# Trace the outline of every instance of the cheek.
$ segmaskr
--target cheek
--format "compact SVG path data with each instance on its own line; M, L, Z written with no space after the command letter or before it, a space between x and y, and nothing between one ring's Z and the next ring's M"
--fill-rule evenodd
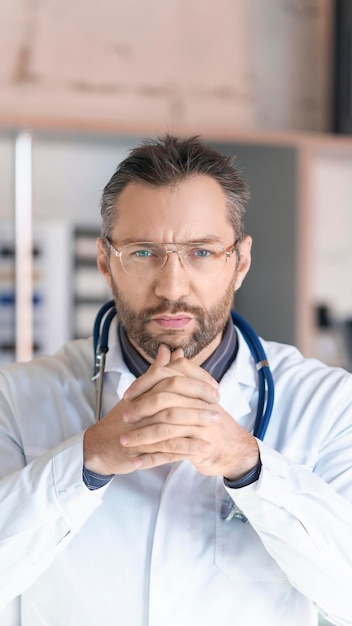
M132 278L124 276L119 276L117 277L112 275L111 278L113 295L118 298L120 297L127 305L136 310L143 308L145 306L149 306L153 298L152 297L153 292L147 282L145 281L136 280Z
M196 306L200 308L205 312L210 313L213 308L220 307L225 311L233 306L235 281L232 277L226 281L220 280L218 277L210 282L205 279L191 293L188 303Z
M236 273L230 271L219 276L218 276L210 283L204 279L204 283L206 286L204 290L206 289L208 297L208 302L212 301L215 302L221 300L225 297L232 298L234 294L236 286L237 277Z

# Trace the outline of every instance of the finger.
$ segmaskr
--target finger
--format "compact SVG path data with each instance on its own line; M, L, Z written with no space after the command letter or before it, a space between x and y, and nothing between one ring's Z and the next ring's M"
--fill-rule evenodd
M171 351L165 344L160 344L158 350L157 356L153 364L149 368L146 373L135 380L125 392L123 396L124 399L132 399L152 388L156 382L165 376L173 376L172 372L166 373L165 367L170 363Z
M138 422L146 418L153 417L164 410L166 417L170 411L177 409L182 409L180 413L182 418L185 410L204 409L209 409L219 402L220 396L219 392L207 383L200 381L175 376L175 377L160 381L152 390L145 393L132 400L127 406L123 414L123 422L130 423Z
M141 469L149 469L155 467L161 466L175 462L185 460L182 456L175 454L171 453L159 452L154 453L148 453L140 455L136 457L131 460L131 464L136 470Z
M177 370L168 369L166 366L158 366L154 363L147 371L147 372L135 380L126 391L123 396L124 399L132 400L152 389L159 382L164 379L174 377L175 375L182 376L186 376Z
M161 447L162 449L149 450L145 453L140 454L131 460L133 465L136 469L148 469L150 468L184 460L191 460L195 458L199 459L200 464L211 448L211 444L208 442L200 440L193 440L185 438L186 439L177 439L166 442Z
M177 360L177 359L184 358L184 352L182 348L178 348L172 352L170 362L173 362Z
M170 349L164 344L160 344L158 349L158 353L156 358L154 362L154 365L159 366L167 366L170 361L170 357L172 357L172 355Z
M147 372L134 381L124 394L124 399L132 400L150 390L162 380L171 378L175 376L189 377L207 383L217 390L219 386L217 382L207 371L192 363L186 359L175 354L182 349L178 349L170 355L172 359L175 353L174 360L165 365L160 365L156 360L150 367ZM165 346L167 350L169 349Z
M177 356L175 353L172 353L170 362L167 366L167 370L173 370L187 377L203 380L207 382L217 389L219 387L219 383L204 369L186 358L181 358Z
M186 423L178 424L162 421L155 423L123 433L120 437L120 444L128 448L134 448L142 446L158 445L169 440L174 440L177 438L200 438L201 433L205 433L204 426L196 425L190 425ZM209 417L207 417L208 424L210 421ZM204 415L203 420L205 421Z

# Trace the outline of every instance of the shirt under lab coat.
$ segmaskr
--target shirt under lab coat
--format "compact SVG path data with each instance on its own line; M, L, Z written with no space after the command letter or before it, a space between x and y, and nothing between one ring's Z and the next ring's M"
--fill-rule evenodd
M305 360L295 348L274 343L263 342L275 380L275 405L264 443L259 441L262 469L258 482L237 490L225 489L222 478L202 476L188 461L114 477L107 487L91 492L82 481L82 440L84 430L94 422L95 383L91 381L93 366L92 340L84 340L69 343L55 356L38 358L30 364L14 364L2 370L0 380L0 480L0 606L6 607L0 617L1 626L191 626L312 626L317 624L316 604L338 626L352 625L352 376L338 369L329 368L314 360ZM257 402L256 370L245 342L240 334L237 358L220 383L221 404L243 427L252 430ZM119 343L114 343L108 352L105 378L103 412L109 411L134 379L122 359ZM248 519L247 524L236 518L227 523L221 517L221 506L228 492ZM18 614L19 599L7 604L20 594L21 619Z

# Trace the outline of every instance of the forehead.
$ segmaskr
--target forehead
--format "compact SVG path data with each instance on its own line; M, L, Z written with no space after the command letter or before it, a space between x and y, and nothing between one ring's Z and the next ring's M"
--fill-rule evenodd
M124 189L117 202L117 214L115 224L112 233L112 238L120 243L131 241L175 241L179 242L196 240L200 241L205 238L213 237L230 245L229 239L233 238L233 229L228 214L225 195L219 183L211 177L203 175L198 175L171 186L155 187L139 183L129 183Z

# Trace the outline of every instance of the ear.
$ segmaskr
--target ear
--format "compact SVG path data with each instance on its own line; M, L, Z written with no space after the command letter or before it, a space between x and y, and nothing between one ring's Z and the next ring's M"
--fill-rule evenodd
M111 276L110 267L108 261L108 257L106 247L103 242L100 236L97 240L97 265L99 270L101 274L105 280L109 288L111 289Z
M236 273L235 292L240 288L245 277L250 268L251 262L251 253L252 239L250 236L246 236L240 244L239 249L239 259L237 268Z

